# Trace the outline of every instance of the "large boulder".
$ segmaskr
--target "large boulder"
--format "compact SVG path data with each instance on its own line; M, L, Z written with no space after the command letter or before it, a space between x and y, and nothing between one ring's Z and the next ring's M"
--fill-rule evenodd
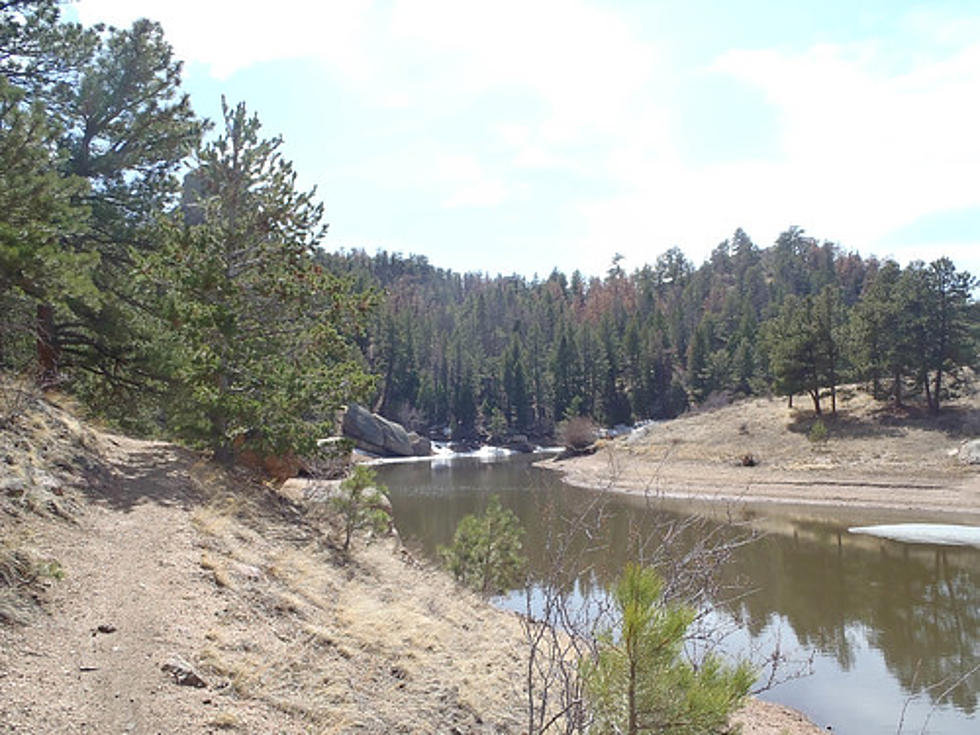
M430 456L432 453L431 441L426 437L420 435L415 432L409 432L408 436L411 443L414 456Z
M343 434L354 441L355 445L362 450L383 456L405 457L410 456L427 456L431 454L431 446L428 440L406 430L403 426L371 412L357 404L351 404L344 415L342 423Z
M522 434L514 434L507 437L499 446L518 452L525 453L533 453L534 447L526 435Z

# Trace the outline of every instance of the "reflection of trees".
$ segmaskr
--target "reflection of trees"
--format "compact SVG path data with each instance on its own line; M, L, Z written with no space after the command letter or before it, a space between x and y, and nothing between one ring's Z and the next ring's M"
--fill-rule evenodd
M741 551L729 572L753 579L759 590L734 610L754 635L759 635L774 611L786 617L802 643L834 656L843 668L849 668L855 659L848 633L864 629L870 643L881 651L887 665L908 693L920 693L941 682L951 684L980 662L980 574L976 551L914 547L886 541L858 539L829 527L802 526L795 537L771 536ZM947 695L954 705L968 713L976 711L980 676L976 673ZM937 697L947 687L941 686L928 690L930 697Z
M834 656L843 669L849 669L855 659L847 632L847 624L854 621L846 612L853 596L846 583L845 562L841 554L827 552L827 547L816 542L801 542L797 535L792 538L769 536L743 551L735 561L730 571L751 580L755 591L744 599L735 613L753 636L758 636L769 623L773 612L784 615L791 623L798 639L803 644Z
M883 546L876 570L880 570L883 580L879 594L871 595L870 608L872 632L871 639L883 652L891 670L897 673L906 689L918 693L928 686L940 682L951 683L980 662L980 597L977 586L980 578L975 569L953 566L959 554L953 550L940 548L933 551L933 565L921 557L910 559L907 546L904 550ZM969 713L976 711L980 674L975 674L949 695L956 706Z
M716 602L742 622L753 636L759 636L776 613L788 620L802 644L835 657L844 670L854 666L853 636L862 630L907 692L920 693L938 682L952 683L980 662L980 555L975 550L937 549L853 536L829 524L797 524L794 536L773 534L740 549L723 571L724 599L730 599L732 590L755 591L735 603ZM392 490L396 521L402 534L419 539L431 554L439 543L448 543L461 516L482 509L490 493L499 493L503 503L517 513L525 527L525 549L532 563L531 574L541 573L546 524L569 514L592 498L589 491L563 487L548 473L535 472L522 462L510 462L485 469L432 470L426 465L402 465L386 469L381 478ZM675 562L707 535L736 541L744 530L709 521L678 527L679 515L648 511L636 498L610 497L601 540L587 541L596 550L583 556L589 571L577 579L578 593L586 597L616 579L626 559L636 556L636 539L669 535L670 542L664 549ZM976 673L947 696L956 707L970 714L977 710L980 674ZM927 690L934 700L946 687Z

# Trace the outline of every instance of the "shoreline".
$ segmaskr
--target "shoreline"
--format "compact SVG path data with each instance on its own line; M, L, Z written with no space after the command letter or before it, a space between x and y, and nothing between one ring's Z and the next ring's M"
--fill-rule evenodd
M930 520L980 524L980 466L961 464L957 455L966 441L980 436L980 391L948 404L940 416L884 405L857 390L841 398L836 415L815 416L810 410L765 397L745 399L713 410L689 413L612 440L599 440L595 454L558 461L537 461L536 466L559 472L567 483L580 487L653 497L676 503L756 506L763 512L778 514L801 508L802 513L845 519ZM818 420L825 426L826 439L813 441L809 433Z
M943 476L930 473L913 482L903 481L901 476L856 474L840 471L814 473L804 470L793 472L763 467L720 467L707 462L680 462L675 465L650 461L625 451L623 447L610 443L592 455L561 460L550 458L534 462L535 467L558 473L564 482L576 487L662 501L678 506L702 503L709 506L745 508L775 515L798 514L830 519L879 519L893 521L940 521L980 524L980 475Z
M655 487L637 477L631 478L615 476L584 461L587 457L578 457L562 460L544 459L534 463L535 467L559 473L565 482L573 486L600 491L607 490L637 496L645 495L674 500L698 500L784 506L807 506L846 509L879 510L894 514L928 514L936 516L972 516L980 523L980 478L962 478L957 482L939 480L925 483L880 482L853 476L839 475L835 480L824 477L807 477L802 473L788 478L768 479L737 477L710 467L686 468L681 472L662 473L656 477ZM635 462L632 469L645 466L643 462ZM882 496L887 493L894 493L893 500ZM733 485L740 487L742 492L732 492ZM945 497L934 497L934 493L943 493Z

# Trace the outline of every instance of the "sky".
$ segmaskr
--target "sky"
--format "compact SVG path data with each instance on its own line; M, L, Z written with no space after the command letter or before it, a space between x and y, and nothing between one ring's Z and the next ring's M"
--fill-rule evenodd
M675 245L697 264L740 226L762 248L792 225L861 255L928 261L947 254L961 268L980 274L980 2L963 1L607 0L349 0L253 2L246 0L78 0L65 13L70 18L126 26L139 16L158 20L185 66L185 86L199 115L219 119L222 95L257 112L267 136L280 135L304 189L316 187L330 225L324 247L425 255L433 265L456 270L546 277L553 269L601 276L619 253L627 270L641 267Z

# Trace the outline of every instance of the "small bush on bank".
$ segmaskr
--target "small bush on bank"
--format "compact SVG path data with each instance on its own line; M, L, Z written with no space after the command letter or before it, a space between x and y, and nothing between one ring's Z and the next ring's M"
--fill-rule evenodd
M588 448L596 441L597 435L596 427L593 421L587 417L578 416L562 422L559 426L559 439L566 448L573 451L582 451Z
M345 554L349 552L354 532L368 527L377 533L383 532L390 522L391 516L387 504L379 500L387 497L387 488L375 481L376 473L370 468L363 465L356 465L353 469L351 475L340 484L341 496L332 499L332 503L342 520L344 537L343 550Z
M492 496L483 515L466 515L458 525L451 545L439 548L439 553L450 572L464 585L484 595L500 594L521 581L527 561L523 554L521 537L524 533L514 512L503 507L498 496Z
M825 442L828 438L828 429L822 420L818 419L811 427L808 433L808 438L811 442L816 443Z

